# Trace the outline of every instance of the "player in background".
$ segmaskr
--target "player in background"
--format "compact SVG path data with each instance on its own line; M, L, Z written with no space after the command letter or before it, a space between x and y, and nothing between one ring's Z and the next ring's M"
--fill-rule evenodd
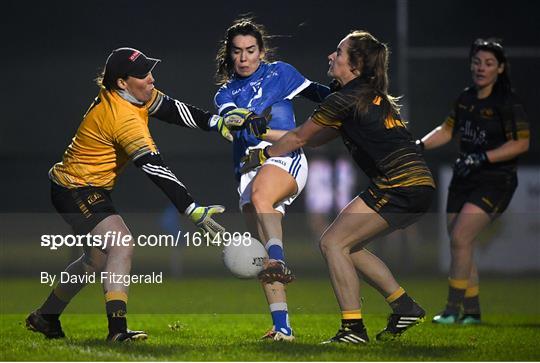
M54 164L49 173L51 184L51 197L53 205L77 235L104 235L111 232L125 236L130 235L130 231L114 207L110 194L127 161L131 161L163 191L180 212L186 214L191 221L212 237L223 231L222 227L212 219L212 214L224 212L223 206L199 206L188 192L185 186L167 166L161 156L148 128L149 116L184 127L218 131L231 142L232 138L224 123L223 118L174 99L155 89L152 71L160 60L146 57L142 52L132 48L118 48L109 55L102 73L98 79L99 93L85 115L71 143L65 152L61 162ZM61 283L56 286L42 305L27 317L26 326L31 330L42 333L49 338L61 338L65 336L59 318L70 301L86 284L80 283ZM64 270L72 275L98 274L102 271L123 275L130 273L133 248L132 244L111 246L109 240L106 249L85 247L83 255ZM109 331L107 341L122 341L146 339L147 335L144 331L132 331L128 329L126 320L128 287L105 279L103 286Z
M356 171L349 156L345 154L345 150L341 144L337 145L334 143L327 144L319 148L306 151L309 161L310 172L305 189L305 202L307 217L307 221L314 237L319 238L329 225L335 216L347 205L354 195L356 187L357 179Z
M259 275L271 312L273 327L263 338L277 340L294 340L293 332L289 322L285 284L290 283L295 277L285 262L281 221L285 212L285 207L293 202L305 186L308 173L308 164L303 152L299 147L282 156L268 159L262 167L246 174L240 175L240 161L250 147L263 147L272 143L288 130L295 128L295 119L291 99L299 94L317 102L322 101L330 92L328 87L309 81L290 65L280 61L271 63L267 61L270 51L265 43L267 39L263 27L255 23L250 19L237 19L227 30L216 58L217 64L216 79L221 86L215 96L215 103L220 115L224 115L228 112L241 114L264 115L269 121L269 132L265 127L259 128L257 121L240 125L244 128L233 132L233 158L235 175L239 184L238 190L240 197L239 204L250 232L259 237L268 251L269 259Z
M500 41L491 38L486 40L478 39L473 43L469 55L470 67L473 84L462 92L455 103L454 107L445 121L417 142L422 149L428 150L436 148L450 142L453 138L459 140L460 154L454 164L453 176L449 188L447 204L447 226L450 239L451 261L448 281L449 285L447 303L444 310L433 318L433 323L444 324L475 324L481 322L478 270L474 261L474 242L477 236L496 218L502 214L510 202L517 185L517 157L529 149L529 131L527 118L520 100L512 90L509 74L509 64Z
M246 172L275 156L282 155L305 145L317 146L325 143L340 135L355 161L371 180L370 186L347 205L321 237L320 248L329 268L331 282L341 310L341 326L336 335L324 343L342 343L363 344L370 341L363 322L361 311L359 271L367 282L376 288L384 297L392 309L386 328L376 335L377 340L387 340L396 338L409 328L423 320L425 312L405 291L396 281L387 266L365 248L371 240L399 228L404 228L418 220L430 206L435 188L431 173L417 149L411 135L399 117L399 107L395 98L388 94L388 48L366 31L353 31L340 42L336 51L329 55L329 68L328 75L338 81L341 88L326 98L315 110L309 119L299 127L290 131L272 145L261 149L252 149L246 158L241 172Z

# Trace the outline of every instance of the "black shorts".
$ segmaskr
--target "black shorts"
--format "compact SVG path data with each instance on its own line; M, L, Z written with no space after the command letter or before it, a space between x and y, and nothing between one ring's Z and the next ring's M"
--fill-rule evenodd
M394 229L402 229L416 222L429 208L432 202L435 192L435 188L428 186L417 186L387 189L380 189L372 183L366 190L362 192L359 196L369 207L375 211Z
M475 205L482 209L493 219L504 212L508 206L516 189L518 184L516 175L509 175L503 178L499 177L489 180L472 180L453 177L449 187L447 206L447 213L459 213L465 203L470 203Z
M105 218L111 215L118 214L113 205L109 191L103 188L91 187L85 187L69 189L61 186L51 181L51 200L56 210L71 227L76 235L86 235Z

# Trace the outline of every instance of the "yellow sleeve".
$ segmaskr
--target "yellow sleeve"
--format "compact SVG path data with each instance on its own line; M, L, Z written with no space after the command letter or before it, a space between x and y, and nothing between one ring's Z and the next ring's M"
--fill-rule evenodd
M443 123L443 125L449 128L453 131L455 124L455 119L456 117L455 112L455 108L453 108L448 115Z

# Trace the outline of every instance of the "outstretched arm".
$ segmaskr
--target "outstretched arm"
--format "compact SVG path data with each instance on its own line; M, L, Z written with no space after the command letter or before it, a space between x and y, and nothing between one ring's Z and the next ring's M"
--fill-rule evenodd
M257 168L263 164L267 159L271 157L283 155L300 148L305 145L326 127L314 123L311 118L300 126L288 132L272 145L262 149L259 148L250 150L249 154L242 159L243 164L240 170L241 173L246 173Z
M300 126L288 132L276 142L267 149L267 153L270 157L283 155L300 148L307 144L311 140L315 138L325 127L322 126L315 123L310 118Z
M331 92L330 87L321 84L316 82L311 82L311 84L298 94L312 101L317 103L321 103Z
M213 115L208 112L191 105L172 98L160 92L159 92L153 103L150 106L148 110L148 115L169 123L178 125L183 127L198 128L208 131L210 130L209 122Z
M452 128L446 123L444 123L434 129L422 138L421 141L425 150L433 149L441 146L448 143L452 138Z
M224 232L224 228L212 219L213 214L225 212L225 208L219 205L201 206L195 203L184 184L180 182L173 172L166 165L158 152L151 152L137 157L134 161L135 165L139 168L164 192L180 213L186 214L194 224L204 232L209 234L212 239L218 234Z
M227 141L232 141L232 136L223 122L223 118L219 116L215 115L191 105L172 98L160 92L150 106L148 110L149 115L165 122L178 125L183 127L198 128L208 131L213 130L219 132Z
M528 137L527 139L510 140L506 142L497 148L490 150L486 152L486 156L490 163L502 162L503 161L511 160L523 153L528 152L530 142Z

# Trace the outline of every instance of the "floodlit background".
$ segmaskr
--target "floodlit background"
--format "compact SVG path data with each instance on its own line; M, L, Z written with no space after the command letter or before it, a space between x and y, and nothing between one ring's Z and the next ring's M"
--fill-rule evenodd
M123 46L131 46L163 61L155 70L156 86L169 95L202 108L213 110L213 96L217 88L213 79L215 54L226 29L240 14L251 13L275 37L271 45L277 48L277 59L291 63L309 79L326 83L327 56L351 29L365 29L389 45L392 52L390 66L391 94L403 96L404 114L415 137L421 137L444 120L458 94L470 83L467 54L469 46L475 38L494 36L502 38L511 62L513 85L523 100L531 126L531 147L529 153L521 158L520 185L510 209L481 239L477 256L481 270L507 274L531 273L537 277L540 270L540 179L538 138L540 59L538 4L527 1L401 1L229 1L225 2L127 1L88 1L29 2L5 1L0 29L2 34L2 120L0 124L0 159L2 163L0 218L1 234L0 272L2 276L36 276L43 268L59 272L80 251L67 249L53 252L38 246L41 234L69 233L68 228L54 211L49 199L48 169L59 160L98 90L93 81L111 50ZM237 207L236 183L232 172L231 147L216 134L180 128L151 119L151 131L166 161L200 203L224 204L230 213L221 219L229 229L244 231ZM418 274L437 273L444 277L448 262L448 243L444 228L444 210L449 168L456 156L456 146L448 145L425 156L437 179L440 193L431 210L417 225L372 244L372 249L400 273ZM113 193L116 208L122 213L133 232L163 234L191 228L184 219L179 218L164 195L139 171L129 165ZM162 268L168 277L224 275L219 248L185 248L147 248L136 251L134 271ZM285 244L288 257L299 276L326 275L326 268L316 246L317 236L309 227L309 216L305 210L305 192L289 210L285 220ZM319 151L306 150L311 158L328 157L332 162L346 151L340 140ZM303 122L314 107L308 100L295 100L297 123ZM367 182L359 170L355 189L358 193Z

